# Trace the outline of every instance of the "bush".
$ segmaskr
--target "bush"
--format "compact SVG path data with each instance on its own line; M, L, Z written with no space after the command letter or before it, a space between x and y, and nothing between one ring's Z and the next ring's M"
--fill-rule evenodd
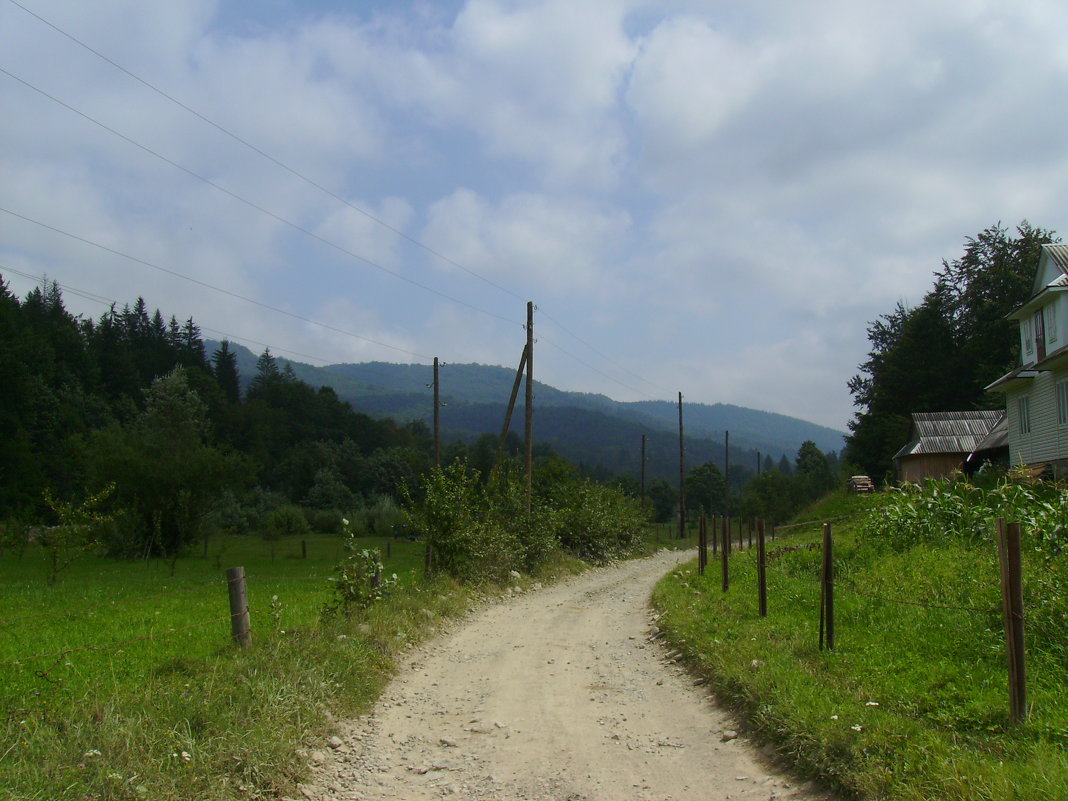
M647 520L638 503L615 489L584 480L573 485L566 503L559 508L559 542L568 550L581 558L601 563L624 557L639 545Z
M405 523L407 519L405 513L390 496L378 496L373 502L355 511L351 517L351 527L361 536L378 536L383 537L392 535L395 528Z
M298 506L288 504L279 507L267 516L262 532L263 538L267 540L276 540L284 536L294 536L305 535L310 532L310 528L303 512Z

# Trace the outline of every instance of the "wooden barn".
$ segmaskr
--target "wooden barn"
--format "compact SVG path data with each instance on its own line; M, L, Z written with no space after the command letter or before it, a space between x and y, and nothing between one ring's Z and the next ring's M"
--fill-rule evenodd
M965 469L967 460L1003 420L1005 412L998 410L988 411L969 411L913 413L909 442L894 455L899 480L918 483L927 478L940 478Z

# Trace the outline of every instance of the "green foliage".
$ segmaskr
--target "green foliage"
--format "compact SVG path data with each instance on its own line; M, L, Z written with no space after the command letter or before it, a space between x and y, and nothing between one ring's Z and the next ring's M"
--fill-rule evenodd
M602 562L629 554L640 544L647 522L637 503L618 490L576 476L574 469L561 460L551 460L538 469L537 490L528 511L525 476L508 463L491 473L485 481L461 459L442 469L435 469L424 477L419 501L409 500L408 515L412 532L425 538L432 551L433 567L469 584L505 580L511 572L535 572L560 546L582 558Z
M101 528L115 518L113 514L101 512L100 508L114 492L116 485L110 484L98 493L88 496L79 504L57 500L47 488L44 494L45 501L58 520L57 525L37 530L36 539L48 555L49 566L48 583L55 584L59 573L80 556L99 547L99 533Z
M1068 627L1063 604L1068 592L1065 556L1053 544L1060 514L1059 487L1010 483L989 491L939 481L925 488L874 496L849 496L840 491L810 511L813 518L870 510L872 523L862 513L835 524L836 650L818 650L820 535L814 529L769 546L769 617L761 618L755 610L755 572L751 551L731 556L731 592L722 593L717 570L700 577L689 566L675 571L656 587L653 604L664 613L658 623L695 673L708 677L717 697L742 712L751 730L803 773L834 786L848 796L889 801L1068 798L1068 685ZM997 556L991 537L995 515L1023 519L1029 720L1016 726L1009 721ZM920 535L905 530L918 524Z
M263 538L267 540L276 540L286 537L302 536L310 533L311 529L302 509L294 504L285 504L278 507L268 514L264 522L262 533Z
M342 534L345 554L343 560L335 567L335 575L330 579L334 592L334 601L324 607L323 613L327 616L339 613L351 614L358 609L364 609L388 596L398 588L399 579L395 572L386 578L380 550L363 547L358 543L356 532L348 519L342 519Z
M145 409L127 424L115 424L87 435L84 440L83 455L91 486L114 484L117 503L130 513L128 522L136 552L173 555L200 537L202 524L226 490L240 487L249 472L244 459L215 448L209 441L210 427L204 403L190 386L184 368L177 368L154 382L147 393Z
M129 563L88 555L72 564L62 578L62 592L46 585L47 559L38 549L0 557L0 617L5 623L0 640L0 707L7 713L0 718L0 798L69 801L88 799L196 799L206 801L300 797L297 783L311 780L308 760L299 756L299 747L336 734L335 720L365 714L396 668L401 651L468 609L469 597L454 583L444 580L408 584L369 608L323 621L319 611L330 599L329 575L337 556L337 536L311 537L307 559L270 560L273 548L299 556L301 543L289 540L269 546L254 537L222 537L212 549L226 549L227 558L246 567L254 630L251 648L231 648L225 616L227 600L222 570L198 555L179 558L174 576L163 563ZM396 542L385 569L407 576L422 562L421 546ZM27 656L73 649L59 659L31 660ZM132 641L104 648L84 647L118 639Z
M1042 244L1054 241L1054 233L1023 222L1016 229L1015 236L998 224L966 240L962 257L943 264L931 290L917 307L911 309L900 302L894 310L872 322L867 331L871 350L858 375L851 379L848 386L860 411L851 423L847 446L848 457L877 481L892 470L891 456L906 442L911 412L1003 408L1003 398L984 396L984 387L1016 365L1018 345L1015 325L1004 316L1028 299Z
M1050 558L1063 554L1068 543L1068 495L1060 485L1044 482L1019 481L1010 476L985 489L965 480L929 479L922 485L906 484L899 488L888 488L880 503L873 511L866 531L871 540L897 550L905 550L918 543L936 543L948 541L979 542L992 539L993 521L999 518L1020 523L1032 539L1036 548Z
M366 504L352 512L352 528L363 536L377 536L384 537L394 535L407 520L406 515L393 498L387 495L377 496L371 503Z

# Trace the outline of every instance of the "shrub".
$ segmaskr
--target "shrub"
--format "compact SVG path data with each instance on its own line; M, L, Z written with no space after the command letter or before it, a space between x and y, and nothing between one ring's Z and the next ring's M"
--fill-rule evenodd
M263 538L267 540L276 540L284 536L294 536L305 535L311 531L306 518L300 507L291 504L287 504L277 508L267 516L262 532Z
M355 610L366 608L376 601L380 600L395 590L399 582L396 572L388 577L384 576L380 550L361 548L349 520L342 518L342 535L344 539L345 558L335 568L335 575L330 579L334 590L334 602L324 607L324 617L339 612L350 613Z

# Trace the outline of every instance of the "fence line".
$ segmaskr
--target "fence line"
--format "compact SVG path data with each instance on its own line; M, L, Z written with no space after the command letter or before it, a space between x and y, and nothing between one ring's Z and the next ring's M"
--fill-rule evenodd
M997 519L997 524L1002 610L1008 667L1010 717L1015 724L1023 720L1029 715L1026 699L1026 654L1024 638L1024 610L1022 585L1020 524ZM836 587L866 598L886 603L929 609L936 609L990 615L995 608L944 604L885 597L858 589L854 582L838 582L834 568L832 525L827 521L823 525L821 556L821 574L819 578L801 575L782 576L820 585L819 606L819 649L834 649L835 635L834 594ZM757 557L759 616L766 617L766 561L762 546ZM728 554L724 552L723 565L724 572L723 593L728 592L727 572ZM780 554L802 552L802 547L781 550ZM816 549L805 545L804 550Z

